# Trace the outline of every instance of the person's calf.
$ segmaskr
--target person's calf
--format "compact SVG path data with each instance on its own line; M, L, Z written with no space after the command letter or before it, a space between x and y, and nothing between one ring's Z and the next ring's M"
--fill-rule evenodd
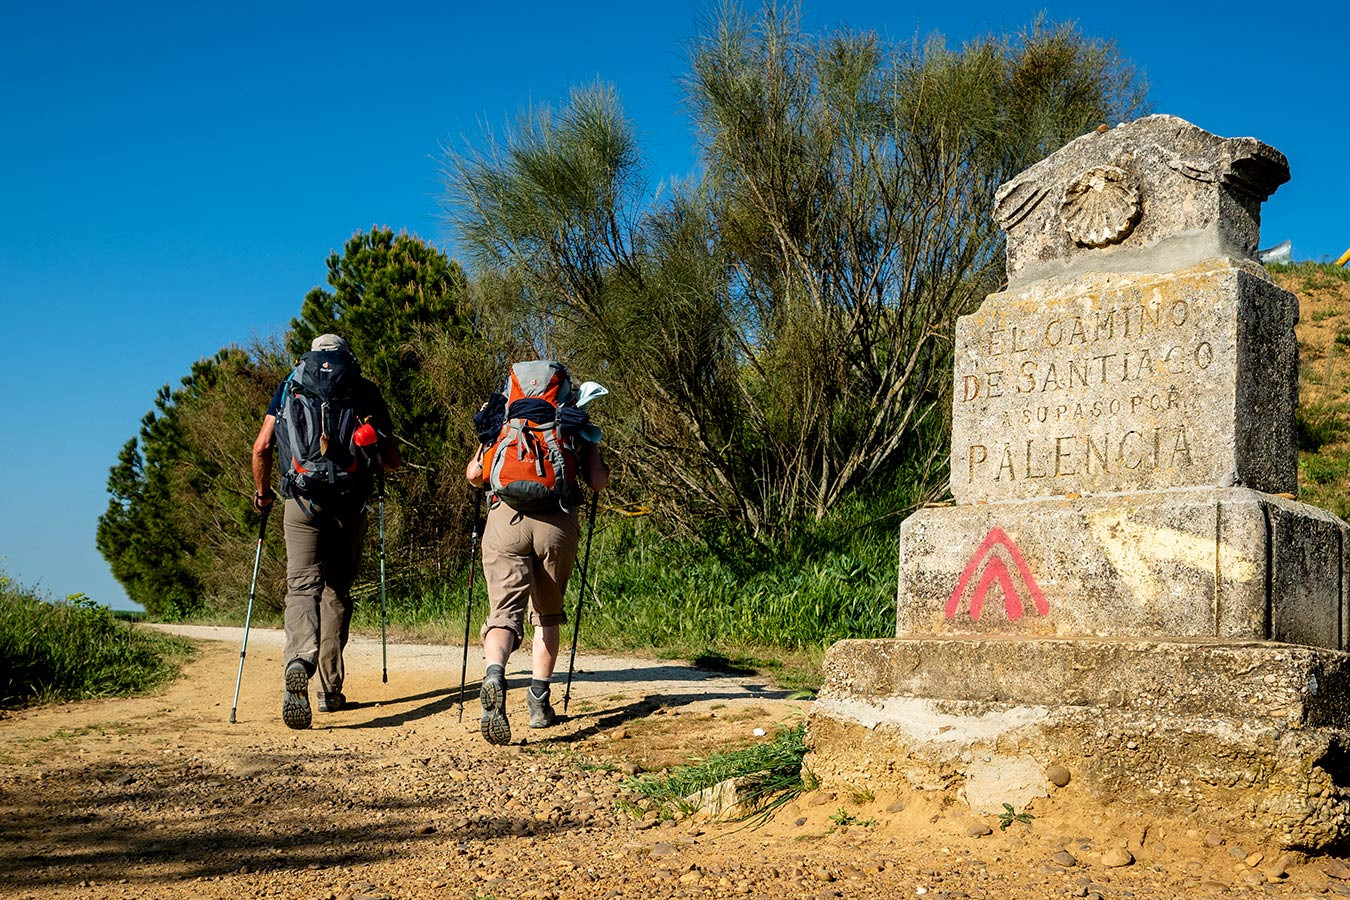
M560 626L556 624L535 626L532 646L532 670L534 678L547 681L551 678L556 665L560 647Z
M520 641L518 633L510 628L499 626L492 626L483 631L481 636L484 661L486 665L500 665L504 667L511 655L518 646Z

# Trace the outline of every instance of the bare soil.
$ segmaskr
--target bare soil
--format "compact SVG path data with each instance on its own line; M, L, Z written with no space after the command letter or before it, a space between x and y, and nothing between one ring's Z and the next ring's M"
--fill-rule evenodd
M544 732L526 728L522 667L508 672L514 744L491 747L478 735L477 662L471 659L464 721L458 719L459 648L390 645L388 684L382 683L379 641L356 640L348 651L348 694L358 704L334 715L316 712L311 730L291 731L280 722L281 640L278 632L252 632L236 725L228 722L238 660L239 630L198 628L203 650L173 685L151 697L49 706L6 715L0 722L0 898L304 898L308 900L434 898L912 897L947 898L1179 897L1242 894L1296 898L1350 894L1350 869L1337 860L1284 856L1187 823L1109 820L1051 797L1004 831L996 817L978 821L947 796L876 797L862 784L850 795L807 793L758 828L695 817L676 822L631 815L623 768L655 771L714 750L747 745L799 720L809 706L757 678L722 675L662 661L582 655L567 721ZM1128 848L1133 864L1107 867L1103 855Z

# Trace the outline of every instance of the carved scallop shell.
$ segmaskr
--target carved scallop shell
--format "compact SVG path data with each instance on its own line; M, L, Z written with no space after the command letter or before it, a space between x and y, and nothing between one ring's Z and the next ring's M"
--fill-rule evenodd
M1130 233L1140 217L1140 191L1129 173L1117 167L1103 166L1084 171L1066 186L1060 212L1065 230L1079 245L1096 248L1104 247L1120 242Z

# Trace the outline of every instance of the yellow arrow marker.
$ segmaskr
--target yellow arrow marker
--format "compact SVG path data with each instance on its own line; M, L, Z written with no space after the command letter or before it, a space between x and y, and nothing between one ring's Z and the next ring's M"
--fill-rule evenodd
M1216 541L1213 535L1200 535L1131 521L1127 511L1116 509L1089 514L1088 519L1092 534L1109 559L1143 605L1156 602L1161 595L1151 562L1174 562L1212 575L1216 572L1218 559L1222 558L1223 570L1219 576L1226 581L1240 583L1249 582L1258 576L1258 567L1251 557L1229 544Z

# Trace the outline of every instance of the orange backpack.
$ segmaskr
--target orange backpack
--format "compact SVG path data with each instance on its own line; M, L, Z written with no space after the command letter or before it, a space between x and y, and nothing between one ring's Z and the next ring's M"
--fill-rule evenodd
M490 491L513 509L523 512L570 511L580 501L581 493L577 480L578 450L574 437L563 433L558 414L560 407L575 403L575 393L567 370L558 361L536 360L513 364L504 393L506 400L505 418L496 439L484 453L483 468Z

